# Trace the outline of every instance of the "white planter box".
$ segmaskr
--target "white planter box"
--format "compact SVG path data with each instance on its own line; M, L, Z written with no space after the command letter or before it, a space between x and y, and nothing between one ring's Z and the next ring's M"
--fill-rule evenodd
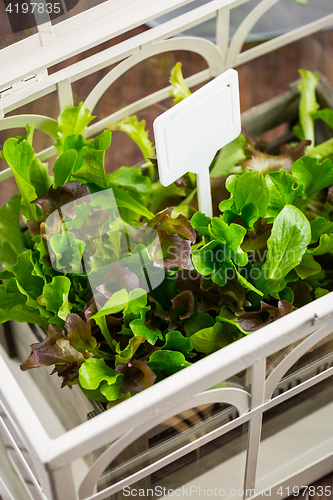
M34 498L46 498L37 494L40 485L48 499L66 500L92 498L123 498L116 493L124 488L126 494L133 488L150 489L156 492L172 490L191 489L191 498L200 498L204 488L221 490L220 496L257 498L263 489L271 489L272 498L286 498L294 486L306 485L333 470L333 439L330 432L333 415L333 362L332 345L333 292L215 353L108 411L67 431L68 423L59 420L28 374L19 373L17 362L0 357L1 402L2 410L6 417L15 416L12 423L20 437L19 447L29 454L35 473ZM19 325L15 333L24 345L24 325ZM225 388L206 390L223 380L227 381ZM98 479L104 489L93 496ZM23 475L31 487L32 477L26 471ZM110 462L112 470L103 475ZM2 432L6 423L1 419ZM14 434L13 439L17 443L19 438ZM127 447L127 452L117 457Z
M199 487L220 497L257 498L263 489L271 488L270 498L284 498L293 493L292 487L307 484L333 470L333 442L330 431L333 418L332 389L332 342L333 294L331 293L214 354L112 409L85 422L86 413L92 410L89 401L84 409L76 412L79 403L74 400L75 389L60 391L57 377L51 385L37 387L34 377L42 371L20 373L17 360L10 360L2 348L0 360L0 428L7 448L15 459L27 489L7 491L2 483L12 475L12 466L2 451L0 493L4 499L24 500L24 495L48 500L119 499L123 487L151 488L157 497L168 494L168 489L177 489L176 496L185 497L189 490L193 499L204 496ZM248 0L212 0L203 6L49 75L46 68L84 51L191 1L112 0L58 25L40 27L38 34L0 51L1 75L0 130L21 127L29 122L49 134L54 120L44 116L4 116L22 105L56 90L61 110L73 102L71 83L118 62L85 99L85 104L92 112L100 97L119 76L142 60L164 51L183 49L200 53L207 61L207 69L188 78L189 85L198 84L224 71L332 24L333 13L320 20L241 53L241 46L250 29L265 11L279 0L263 0L229 42L229 10ZM168 97L169 88L165 88L97 122L89 128L87 136L95 135L107 125ZM217 19L216 44L194 37L169 38L212 17ZM75 411L68 413L63 402L56 413L51 406L68 391ZM16 334L27 356L28 342L22 339L25 326L17 325ZM54 150L50 148L40 153L42 160L52 156ZM207 390L224 380L227 387ZM0 172L0 181L8 178L12 172ZM97 486L98 481L112 461L111 467ZM176 415L185 415L184 425ZM304 354L314 347L312 354Z

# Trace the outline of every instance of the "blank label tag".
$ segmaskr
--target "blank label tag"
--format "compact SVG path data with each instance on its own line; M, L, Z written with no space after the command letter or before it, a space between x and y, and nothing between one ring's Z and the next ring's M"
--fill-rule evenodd
M208 197L211 205L210 189L207 193L207 184L204 180L209 173L209 167L217 151L237 137L241 131L241 122L239 98L238 74L234 69L230 69L195 92L169 110L159 116L154 123L154 132L160 180L163 186L167 186L188 172L198 174L197 184L200 191L200 178L205 186L203 197Z

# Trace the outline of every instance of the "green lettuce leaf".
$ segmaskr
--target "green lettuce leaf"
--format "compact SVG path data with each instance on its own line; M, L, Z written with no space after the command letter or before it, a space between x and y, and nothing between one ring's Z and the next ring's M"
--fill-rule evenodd
M79 169L72 172L72 176L77 179L78 179L95 184L101 188L108 188L108 183L105 168L105 152L111 144L111 134L110 130L105 130L98 138L94 139L93 144L83 147L81 159L82 163Z
M152 187L150 179L146 176L142 174L142 170L140 168L128 167L123 166L118 169L114 172L107 174L108 187L113 187L113 185L120 186L130 191L134 191L137 195L138 194L145 199L146 197L150 195Z
M177 351L182 353L186 356L192 351L193 347L192 343L190 339L185 337L178 331L172 331L167 333L166 340L165 344L162 349L167 350L173 351Z
M309 221L299 209L291 205L286 205L276 218L273 224L271 235L267 242L268 249L265 262L261 270L261 275L256 285L266 296L270 294L274 296L285 286L284 280L290 271L299 265L311 239L311 229Z
M318 274L321 270L321 265L317 262L315 260L312 255L308 254L304 254L301 262L295 269L298 275L301 279L305 279L311 276ZM333 250L333 244L332 246L332 252Z
M25 246L22 232L20 226L19 218L21 197L18 193L11 197L10 201L3 205L0 209L0 236L2 239L2 243L0 247L0 255L2 267L4 269L11 270L12 266L16 261L16 257L25 250ZM6 261L3 254L3 250L2 250L4 242L10 247L10 262Z
M224 329L224 325L220 322L216 322L212 327L208 327L200 330L193 334L190 339L195 350L202 353L206 354L210 354L220 349L220 345L218 341L220 336L222 336Z
M309 200L322 189L328 187L333 184L333 164L331 160L327 159L320 164L317 159L305 156L295 162L292 169L292 175L296 178L297 184L303 188L303 198Z
M234 263L241 266L245 266L248 261L248 255L240 248L246 233L246 228L233 223L229 226L220 218L214 217L209 227L210 233L215 239L205 245L201 248L193 252L192 259L194 266L200 274L205 276L210 275L213 281L221 286L225 286L228 276L228 271L234 269Z
M319 107L316 97L316 90L319 80L319 76L307 70L298 70L302 78L300 83L297 86L301 95L299 109L299 118L303 136L302 139L310 140L313 147L315 144L314 120L312 113L316 112Z
M76 149L69 149L60 155L59 155L53 167L54 178L54 182L53 187L55 189L64 184L68 181L76 163L78 156Z
M103 359L90 358L84 361L79 370L79 383L82 388L88 391L94 391L98 389L101 394L109 401L117 400L121 394L121 386L124 376L124 375L116 371L108 366Z
M247 142L246 138L242 133L230 143L223 147L218 154L216 159L210 172L211 177L220 177L236 173L240 173L243 167L236 167L237 164L246 160L246 154L244 148Z
M237 215L240 216L249 229L253 229L253 225L261 216L265 218L269 202L269 194L265 179L260 173L254 171L252 172L247 172L241 175L231 175L227 180L226 187L231 194L231 199L222 201L219 206L220 210L224 212L223 219L227 222L231 222Z
M324 108L318 110L314 112L312 112L312 118L315 120L319 119L323 121L333 129L333 110L329 108Z
M31 306L31 301L28 306L27 301L27 296L20 292L17 286L13 282L8 288L4 285L0 285L0 300L1 304L0 313L0 323L13 320L24 323L30 323L37 324L44 327L48 327L48 318L53 316L46 311L46 317L41 316L39 309ZM37 302L35 306L38 306Z
M323 255L327 253L333 253L333 233L329 233L331 234L322 234L320 237L319 244L316 248L307 250L313 255L316 256Z
M185 82L182 72L181 67L182 65L179 61L171 70L170 82L172 86L172 91L170 91L170 95L174 98L173 105L175 105L180 102L191 94L191 92Z
M3 150L4 159L5 159L12 170L17 184L21 194L23 203L22 212L29 218L33 218L36 213L36 208L29 204L38 197L35 189L31 182L30 175L30 167L35 155L34 150L27 140L18 141L20 140L15 138L10 138L5 142Z
M69 294L71 286L71 282L69 278L65 276L55 276L52 281L44 286L42 295L38 299L38 303L46 308L46 310L54 313L54 317L50 321L57 324L63 325L67 316L71 311L72 305L69 301Z
M126 363L126 364L130 362L137 350L145 341L146 340L144 336L140 336L138 335L129 339L128 345L123 349L120 349L119 343L116 347L116 351L117 353L115 359L115 366L118 366L119 364Z
M204 328L214 326L215 322L213 318L210 314L206 313L196 313L189 318L185 320L183 324L185 332L188 338L189 337L190 337L195 333L200 330Z
M121 121L111 125L109 128L114 131L121 131L127 134L137 145L140 149L143 155L146 160L154 156L155 152L155 147L149 139L145 120L139 121L136 115L128 117Z
M90 115L90 111L84 107L82 102L77 106L73 107L69 107L63 110L60 114L58 118L58 138L55 144L60 153L62 153L64 144L67 137L75 135L81 135L86 130L87 126L95 117Z
M150 369L154 371L154 373L162 372L163 375L171 375L181 370L186 367L192 364L186 360L184 354L175 351L163 350L152 352L152 354L149 357L149 362L147 363Z
M279 172L273 172L267 175L266 176L266 181L269 193L269 205L267 211L267 216L270 217L275 218L285 206L294 204L298 197L302 195L303 190L301 186L296 186L295 178L284 170L280 170Z

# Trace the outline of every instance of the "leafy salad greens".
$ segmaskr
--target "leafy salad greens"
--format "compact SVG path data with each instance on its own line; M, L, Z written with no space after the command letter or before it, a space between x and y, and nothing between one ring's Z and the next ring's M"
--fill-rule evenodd
M284 146L280 155L268 155L260 142L243 134L220 151L211 166L213 192L227 193L215 202L215 216L211 219L196 210L195 178L191 173L165 189L155 178L154 148L145 129L145 123L133 116L109 128L128 134L140 148L145 161L140 167L123 167L112 173L105 172L105 152L111 145L111 130L107 129L97 137L88 140L82 135L93 118L82 105L66 109L60 115L53 134L58 155L50 176L48 165L40 161L33 148L33 128L27 126L27 136L10 138L5 142L1 155L12 169L20 192L0 209L0 257L2 266L0 292L0 322L12 320L37 324L48 331L44 341L31 345L32 353L21 366L22 370L51 365L66 385L78 384L87 397L111 407L190 365L198 360L303 305L332 291L333 217L333 138L321 144L315 144L315 121L322 120L333 128L333 110L319 109L315 92L319 77L307 71L301 71L299 124L293 130L299 142ZM117 237L107 207L107 197L101 205L92 203L93 195L112 188L125 234L133 233L135 244L129 249L124 237ZM143 254L150 271L164 269L163 282L153 289L146 290L143 273L121 259ZM178 62L171 75L174 103L186 98L189 93ZM99 280L97 295L92 293L89 278L100 266L108 266L108 272ZM73 208L62 213L61 224L67 228L64 232L49 224L50 216L69 204ZM158 234L159 246L140 243L140 235ZM57 265L52 265L49 248ZM105 305L98 308L99 299ZM83 198L87 203L77 204Z

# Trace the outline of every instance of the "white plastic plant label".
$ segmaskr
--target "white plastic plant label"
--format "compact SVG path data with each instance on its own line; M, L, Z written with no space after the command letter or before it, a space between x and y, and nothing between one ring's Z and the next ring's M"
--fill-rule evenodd
M135 291L135 298L151 291L161 284L165 276L163 260L159 261L155 257L162 252L158 234L153 228L147 227L127 225L121 219L112 189L109 189L79 198L63 205L48 216L43 227L47 241L48 249L52 267L60 273L69 273L88 278L90 288L98 310L107 310L111 313ZM82 279L78 278L79 286L84 286Z
M237 137L241 131L241 123L238 78L237 71L230 69L216 78L158 117L154 123L154 131L160 182L166 187L189 171L197 175L197 181L199 210L212 218L212 208L209 173L209 167L217 151Z

